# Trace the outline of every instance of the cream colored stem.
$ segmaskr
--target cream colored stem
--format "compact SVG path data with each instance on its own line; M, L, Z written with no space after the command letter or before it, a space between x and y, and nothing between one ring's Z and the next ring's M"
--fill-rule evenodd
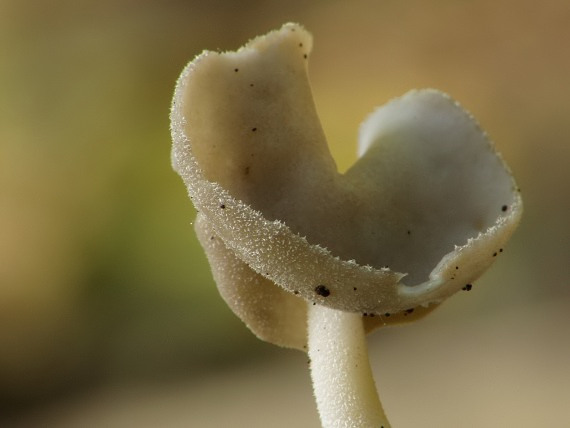
M319 414L324 428L390 428L378 396L369 363L364 329L361 315L335 310L318 305L310 306L308 322L308 351L311 362L311 376Z

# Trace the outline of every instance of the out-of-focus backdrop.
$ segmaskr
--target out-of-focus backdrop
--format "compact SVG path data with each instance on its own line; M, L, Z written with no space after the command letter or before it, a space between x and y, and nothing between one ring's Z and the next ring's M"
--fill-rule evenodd
M385 408L395 427L505 427L568 426L570 419L570 343L568 329L570 322L570 2L565 0L397 1L223 1L73 0L33 1L1 0L0 5L0 424L17 427L156 427L318 427L305 356L300 353L259 342L228 309L218 294L191 225L195 214L180 180L170 168L169 106L175 81L183 66L203 49L234 50L250 38L294 20L305 25L316 38L309 68L317 107L338 164L343 171L354 161L358 123L377 106L413 88L434 87L450 93L480 120L513 170L524 196L525 213L522 225L498 262L468 293L460 293L425 320L412 325L378 331L370 337L370 357Z

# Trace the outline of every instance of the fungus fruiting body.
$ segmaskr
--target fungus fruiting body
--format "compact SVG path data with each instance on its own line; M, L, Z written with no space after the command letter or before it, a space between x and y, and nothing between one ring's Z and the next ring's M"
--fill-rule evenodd
M307 73L308 55L312 47L312 36L298 24L286 24L280 29L254 39L235 52L203 52L185 68L177 83L171 114L173 167L182 177L198 213L195 223L196 233L208 257L216 284L224 300L257 336L272 343L308 351L319 412L324 426L388 426L369 370L364 334L379 326L418 319L459 290L464 290L490 266L516 227L522 214L522 201L516 185L507 167L475 120L450 97L435 90L412 91L375 110L360 127L358 161L344 174L339 173L329 150L314 106ZM329 368L335 367L338 374L332 377Z

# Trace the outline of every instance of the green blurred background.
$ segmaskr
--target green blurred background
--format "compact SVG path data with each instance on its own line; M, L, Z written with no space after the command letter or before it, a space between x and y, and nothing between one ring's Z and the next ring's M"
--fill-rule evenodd
M191 225L195 214L179 177L170 169L169 107L175 80L185 64L203 49L234 50L252 37L291 21L303 23L316 37L310 67L316 103L334 155L343 171L354 161L358 123L377 106L413 88L434 87L450 93L480 120L513 170L525 200L524 221L500 260L468 293L461 293L421 323L374 333L371 338L371 359L385 408L395 427L518 426L561 426L570 423L569 323L570 319L570 166L570 2L565 0L397 1L194 1L74 0L32 1L0 0L0 424L19 427L54 426L317 427L305 355L259 342L227 308L218 294Z

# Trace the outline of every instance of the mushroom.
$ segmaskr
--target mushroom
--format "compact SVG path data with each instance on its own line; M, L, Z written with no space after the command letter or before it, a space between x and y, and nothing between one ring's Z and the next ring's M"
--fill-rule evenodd
M220 294L231 308L259 338L278 345L308 351L317 404L323 426L389 426L377 395L367 356L365 334L380 326L419 319L458 290L466 289L495 261L522 217L522 200L511 173L475 120L449 96L435 90L414 90L377 109L361 124L357 162L344 174L339 173L329 150L314 105L307 72L308 57L312 47L312 36L298 24L291 24L254 39L235 52L203 52L187 65L178 80L171 111L172 164L183 180L198 212L195 224L196 233L206 253Z

